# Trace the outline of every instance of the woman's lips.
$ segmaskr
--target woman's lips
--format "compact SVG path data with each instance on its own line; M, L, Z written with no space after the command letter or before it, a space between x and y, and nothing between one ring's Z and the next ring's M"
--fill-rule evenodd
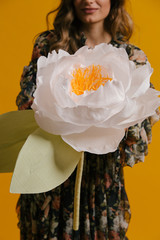
M99 9L97 8L86 8L82 9L83 12L87 14L90 14L95 12Z

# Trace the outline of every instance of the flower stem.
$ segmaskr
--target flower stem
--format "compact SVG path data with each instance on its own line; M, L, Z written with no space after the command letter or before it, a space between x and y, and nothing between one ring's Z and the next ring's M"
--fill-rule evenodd
M82 177L83 168L84 158L84 152L82 152L81 158L78 164L77 168L76 179L75 185L74 202L74 208L73 225L73 230L77 231L79 228L79 221L80 205L80 193Z

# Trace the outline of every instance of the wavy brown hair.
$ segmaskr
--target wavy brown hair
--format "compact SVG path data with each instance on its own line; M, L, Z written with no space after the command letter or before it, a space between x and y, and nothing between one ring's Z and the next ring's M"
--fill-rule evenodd
M49 12L46 17L47 25L49 29L49 16L54 13L57 13L53 23L53 29L54 27L53 35L53 39L51 37L50 50L56 49L55 50L63 49L69 52L69 53L73 53L80 47L84 44L84 39L80 30L81 22L77 17L74 8L74 3L73 5L74 0L62 0L58 8L54 10ZM132 20L130 16L125 9L125 0L111 0L111 7L110 12L105 21L105 27L108 33L110 33L113 39L118 42L127 42L130 38L133 32L133 24Z

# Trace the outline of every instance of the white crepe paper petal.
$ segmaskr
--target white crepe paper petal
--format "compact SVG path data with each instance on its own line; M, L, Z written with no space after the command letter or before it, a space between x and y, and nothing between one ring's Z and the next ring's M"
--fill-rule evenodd
M62 136L63 140L70 145L76 150L80 152L82 148L84 148L85 145L85 151L90 152L97 154L103 154L116 151L118 145L122 138L124 137L125 131L124 129L106 128L102 128L92 127L83 132L83 133L67 135L68 136ZM83 138L83 143L82 141Z
M127 92L127 96L130 98L135 98L142 95L147 91L150 86L150 79L152 72L153 74L153 69L151 67L149 62L146 63L146 64L140 67L136 68L135 69L135 64L130 66L134 67L133 68L132 71L133 71L132 78L131 86Z
M79 49L76 53L71 55L62 50L57 53L54 51L47 57L40 58L38 61L37 83L37 88L34 95L35 98L32 107L35 112L35 118L39 126L46 131L53 134L61 135L66 142L78 151L87 151L98 154L103 154L115 151L124 136L124 128L131 126L142 121L146 118L154 114L157 107L160 106L159 92L150 88L150 77L153 70L148 62L144 65L137 68L134 62L130 61L124 48L118 48L103 43L90 50L86 45Z

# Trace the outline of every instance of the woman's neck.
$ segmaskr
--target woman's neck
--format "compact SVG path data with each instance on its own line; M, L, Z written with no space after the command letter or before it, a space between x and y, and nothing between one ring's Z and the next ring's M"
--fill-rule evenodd
M83 31L85 35L86 39L87 37L86 44L87 46L92 47L101 43L109 43L111 40L111 35L107 32L105 31L103 26L101 25L95 24L91 24L93 25L85 25L85 27L83 27Z

